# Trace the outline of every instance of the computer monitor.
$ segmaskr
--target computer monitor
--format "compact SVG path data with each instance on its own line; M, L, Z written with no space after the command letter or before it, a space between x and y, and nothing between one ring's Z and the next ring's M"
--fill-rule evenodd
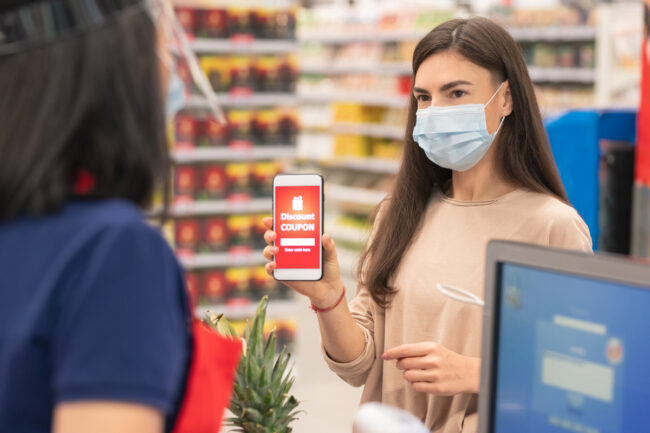
M650 267L648 263L619 257L584 254L505 242L491 242L488 248L487 259L483 338L481 388L479 400L479 433L539 433L543 432L612 433L650 432Z

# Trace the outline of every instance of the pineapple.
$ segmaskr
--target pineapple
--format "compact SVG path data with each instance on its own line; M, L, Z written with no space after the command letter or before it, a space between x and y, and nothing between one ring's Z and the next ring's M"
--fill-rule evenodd
M247 323L243 336L244 342L243 354L238 367L230 409L234 417L227 419L230 425L238 428L237 432L248 433L290 433L293 429L289 426L297 417L298 402L289 392L294 382L289 364L290 355L285 346L276 358L277 341L274 329L264 341L263 331L268 303L266 295L260 303L252 322ZM209 312L205 321L223 335L238 338L237 333L232 326L223 316Z

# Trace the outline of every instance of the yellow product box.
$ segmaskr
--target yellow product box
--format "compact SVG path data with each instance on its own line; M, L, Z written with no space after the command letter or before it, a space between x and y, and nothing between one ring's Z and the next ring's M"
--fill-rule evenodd
M378 158L398 160L401 156L403 147L401 142L394 140L375 139L372 143L372 156Z
M358 122L360 123L365 121L365 113L364 106L359 104L351 103L335 103L333 110L333 117L335 122Z
M210 82L213 88L217 92L226 92L230 86L230 68L229 61L227 58L220 56L202 56L200 59L200 65L202 70Z
M334 138L334 157L364 157L369 156L370 153L369 142L367 137L359 135L347 134L337 134Z

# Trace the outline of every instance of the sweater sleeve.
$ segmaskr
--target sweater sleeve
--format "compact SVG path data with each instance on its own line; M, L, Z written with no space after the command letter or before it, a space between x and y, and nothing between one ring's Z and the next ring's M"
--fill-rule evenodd
M558 248L562 248L592 253L592 241L588 227L578 213L572 207L565 212L558 213L554 216L550 224L549 231L549 247Z

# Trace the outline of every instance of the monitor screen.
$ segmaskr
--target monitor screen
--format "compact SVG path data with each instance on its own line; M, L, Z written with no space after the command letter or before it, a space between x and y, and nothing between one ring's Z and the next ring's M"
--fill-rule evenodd
M598 433L650 431L650 291L637 287L518 265L500 264L495 357L496 364L492 398L493 410L493 433L559 432Z

